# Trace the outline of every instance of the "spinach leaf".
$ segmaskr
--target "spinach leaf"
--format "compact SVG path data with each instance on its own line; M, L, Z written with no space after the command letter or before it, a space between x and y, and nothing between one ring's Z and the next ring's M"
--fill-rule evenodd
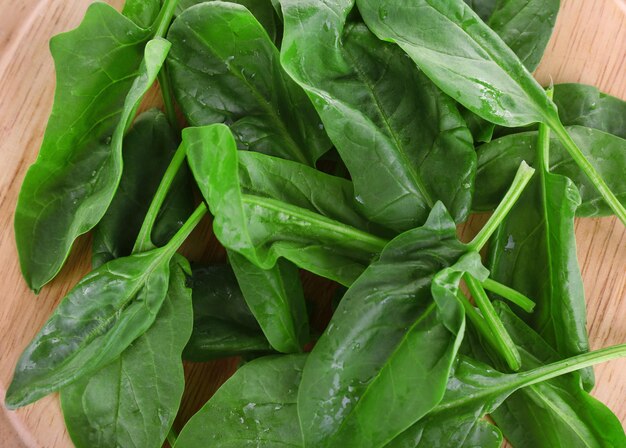
M135 122L133 127L124 139L123 152L124 167L119 186L107 211L95 228L93 234L93 266L97 267L115 258L130 255L144 218L161 179L178 145L176 135L170 127L164 114L154 109L141 115ZM193 210L193 199L188 181L183 177L179 177L170 194L168 203L162 208L162 213L153 234L153 240L159 246L166 244L176 232Z
M114 360L134 341L152 325L167 294L171 258L205 214L206 207L200 206L166 246L146 252L112 260L86 275L64 298L40 331L26 348L18 361L5 401L7 407L14 408L26 405L81 378L93 373Z
M553 100L558 109L560 120L566 126L583 126L599 130L626 139L626 102L616 97L604 93L595 87L589 85L572 83L554 85L554 96ZM537 129L537 124L521 128L514 128L496 127L494 134L498 137Z
M197 448L209 445L225 448L238 448L244 446L258 446L262 447L283 446L302 447L302 441L296 409L297 392L306 355L299 354L286 356L266 357L249 362L239 369L189 421L182 430L174 448Z
M560 0L499 0L486 22L489 27L494 30L512 51L517 55L520 60L530 72L534 71L539 64L552 33L559 10Z
M466 218L472 191L475 163L471 148L471 136L453 101L438 89L394 46L378 41L363 25L345 25L346 18L353 6L353 0L327 2L303 2L295 0L282 0L281 4L285 25L285 31L281 53L281 61L287 72L307 91L323 121L325 128L351 174L357 199L367 219L398 231L407 230L423 223L436 200L443 201L458 222ZM452 158L457 161L452 165L448 163ZM442 176L450 181L441 182Z
M466 447L468 439L474 437L477 430L476 425L482 425L480 431L483 435L487 432L485 428L486 422L480 420L487 414L494 412L513 392L595 364L626 355L626 345L619 345L581 355L515 374L504 374L487 365L468 357L461 355L449 380L443 400L429 414L386 446L396 448L411 448L440 446L451 447Z
M272 41L275 41L278 35L279 22L271 0L227 0L231 3L235 3L243 6L251 12L267 32ZM177 9L177 15L179 15L185 10L200 3L206 2L208 0L180 0Z
M161 447L177 413L184 387L184 378L181 353L191 333L192 322L191 291L186 285L187 278L191 273L188 262L182 256L174 256L170 268L171 272L167 294L152 326L132 343L117 359L89 377L80 379L61 391L61 403L68 431L76 447L95 448L107 448L115 446L151 448Z
M512 394L491 415L510 442L516 447L584 446L591 447L621 446L626 445L626 438L621 424L615 415L605 406L581 388L579 375L575 373L530 386ZM518 346L522 357L524 370L529 370L557 360L561 357L541 337L520 319L503 302L494 302L495 307L509 333ZM498 357L492 356L491 361L498 364Z
M57 86L54 105L38 158L28 171L21 189L15 216L15 231L22 272L30 288L37 291L58 273L66 259L75 239L95 226L104 214L115 194L122 171L122 139L131 122L139 102L156 77L170 46L164 39L156 38L147 43L151 32L138 27L109 6L96 2L89 8L81 25L73 31L55 36L50 43L57 70Z
M161 0L126 0L123 7L122 14L130 19L141 28L148 28L154 24L158 17L159 13L161 10Z
M315 346L306 363L298 397L298 410L306 446L381 446L403 431L431 410L442 398L450 371L464 332L463 308L456 298L456 290L462 274L467 272L484 281L488 273L480 263L480 256L458 241L454 222L442 204L437 203L424 226L401 234L387 245L378 260L371 264L349 289L341 301L327 329ZM419 400L414 396L419 389Z
M506 45L462 0L452 0L444 2L432 0L417 0L409 3L384 0L356 0L366 23L379 38L396 42L440 88L473 112L496 124L512 127L541 122L549 126L581 169L590 179L610 207L622 222L626 225L626 208L622 205L594 167L585 157L560 121L555 105L513 52Z
M174 22L168 34L172 47L168 62L176 97L189 123L193 126L224 122L230 125L241 148L265 153L312 165L330 146L316 113L303 91L283 72L278 59L278 51L265 31L250 12L240 5L218 2L207 2L187 9Z
M509 214L501 224L490 245L490 268L493 278L534 299L536 303L535 311L527 318L533 329L565 358L588 351L589 347L586 325L586 311L582 278L578 264L574 228L574 213L582 200L573 182L569 178L549 172L549 153L550 137L546 125L540 125L536 150L539 175L524 192ZM583 378L587 388L593 386L592 372L586 371Z
M533 165L536 159L537 131L531 131L502 137L478 148L478 164L473 209L477 211L493 210L503 195L522 159ZM585 156L601 174L620 201L626 205L626 180L623 169L626 163L626 140L594 129L577 126L572 126L567 128L572 137L583 150ZM556 138L550 138L550 168L553 172L570 178L579 190L582 202L576 211L576 216L605 216L611 214L611 211L593 185Z
M268 352L272 350L257 321L247 305L231 267L225 264L210 266L193 266L193 310L194 322L192 335L183 353L184 359L200 362L222 357Z
M314 211L272 198L246 193L242 188L238 174L239 156L233 136L226 126L218 124L197 128L187 128L182 132L190 167L197 183L215 218L213 224L215 235L226 248L239 253L259 267L266 269L272 268L279 257L284 257L304 269L347 285L351 283L387 242L383 239ZM320 186L327 182L324 190L329 200L342 197L336 190L330 176L309 167L305 177L321 177ZM305 166L283 160L284 166L305 170ZM291 178L293 183L305 183L302 176Z
M308 316L298 267L284 259L278 260L273 268L261 269L245 257L234 251L228 251L228 257L242 292L248 305L262 328L265 336L275 350L285 353L301 352L304 346L309 340Z

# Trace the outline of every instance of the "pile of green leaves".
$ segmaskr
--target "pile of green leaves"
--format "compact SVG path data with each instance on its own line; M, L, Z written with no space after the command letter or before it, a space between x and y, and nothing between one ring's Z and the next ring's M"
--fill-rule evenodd
M24 179L15 216L15 231L23 276L36 293L58 274L78 236L93 233L93 269L71 290L18 360L5 405L17 409L58 390L69 433L77 447L161 447L166 439L176 448L263 446L334 447L498 447L505 436L515 447L626 447L626 436L618 419L591 395L594 364L626 355L626 344L589 352L583 284L576 256L574 217L617 215L626 224L626 103L586 85L560 84L546 90L530 75L541 59L556 20L559 0L237 0L233 2L185 0L128 0L121 14L104 3L93 3L79 27L51 39L57 75L55 102L39 155ZM243 357L242 366L177 434L172 427L185 388L182 359L197 363L231 356ZM178 252L200 221L211 214L213 234L227 252L227 264L193 265ZM337 283L338 299L330 322L314 322L322 334L310 330L311 315L300 276L303 270ZM470 243L460 242L455 228L474 212L494 212ZM159 83L165 109L136 114L153 83Z

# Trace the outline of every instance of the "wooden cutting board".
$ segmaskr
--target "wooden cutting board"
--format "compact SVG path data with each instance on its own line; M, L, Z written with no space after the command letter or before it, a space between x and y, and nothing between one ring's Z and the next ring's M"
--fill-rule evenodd
M81 238L61 274L37 296L30 292L20 275L13 231L13 216L17 195L26 170L36 157L53 100L54 72L47 42L52 35L71 29L79 23L91 0L0 0L0 229L0 272L2 276L0 306L0 398L3 402L16 360L23 349L43 324L62 297L89 269L89 237ZM540 83L581 82L594 85L611 94L626 100L626 2L622 0L561 0L562 5L555 32L537 74ZM588 324L592 348L626 342L626 229L614 218L578 220L576 226L579 260L582 268L588 307ZM17 411L0 410L0 447L34 447L59 448L72 446L64 426L57 396L50 396ZM181 416L176 423L177 430L195 412L233 371L237 360L230 360L186 366L188 389L183 400ZM593 394L606 403L626 425L626 359L596 367L596 387ZM223 258L223 253L214 243L204 250L200 244L187 248L186 255L197 261L215 261ZM467 239L484 222L479 216L460 230ZM213 241L206 225L195 233L195 240ZM318 280L307 278L306 285L310 291L324 289ZM109 0L110 4L120 8L123 0ZM155 104L157 96L152 94L146 103Z

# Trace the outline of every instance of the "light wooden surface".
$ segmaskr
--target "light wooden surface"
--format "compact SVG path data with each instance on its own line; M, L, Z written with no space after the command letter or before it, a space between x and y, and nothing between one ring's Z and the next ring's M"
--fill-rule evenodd
M26 170L36 157L53 99L54 73L47 42L52 35L77 26L90 0L0 0L0 209L0 272L2 276L0 306L0 398L3 402L15 362L22 350L42 325L63 296L89 268L89 238L81 238L62 273L37 296L31 293L20 276L13 232L13 214L17 195ZM536 76L542 82L582 82L595 85L607 92L626 100L626 8L624 0L561 0L562 5L555 33ZM588 306L588 321L592 348L626 342L626 229L613 218L578 220L576 227L579 259L582 267ZM18 411L0 410L0 447L33 447L58 448L72 446L64 426L56 396L51 396ZM191 416L236 367L236 359L185 367L190 390L185 393L181 417L176 423L178 429L185 419ZM596 367L596 387L593 393L614 411L622 422L626 424L626 359ZM206 249L196 244L186 252L192 259L205 261L223 258L223 253L213 245ZM466 236L477 228L483 220L478 218L469 223L463 231ZM197 239L211 239L206 225L195 234ZM306 278L310 291L321 289L315 279ZM122 0L110 0L111 4L119 8Z

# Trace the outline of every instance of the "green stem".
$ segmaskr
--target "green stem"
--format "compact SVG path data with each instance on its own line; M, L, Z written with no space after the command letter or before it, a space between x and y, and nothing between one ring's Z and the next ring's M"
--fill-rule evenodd
M462 293L458 291L457 297L463 306L465 311L466 315L483 338L488 341L497 349L494 339L493 333L482 316L477 312L475 308L470 302L468 298Z
M179 0L166 0L164 6L163 6L155 23L157 24L154 36L156 38L158 37L163 38L168 30L176 9Z
M184 145L181 144L175 153L161 181L144 219L132 252L137 253L142 252L154 248L151 239L151 233L159 212L165 200L172 183L181 166L185 159L186 154Z
M589 352L559 361L524 372L517 374L524 386L531 385L551 379L555 377L596 365L596 364L623 357L626 357L626 343Z
M201 203L183 225L166 245L164 246L165 252L173 255L182 245L204 216L208 213L208 209L204 203Z
M514 371L520 370L521 365L521 358L516 346L509 335L487 296L485 291L480 283L469 274L464 274L464 279L474 299L493 335L492 339L496 348L504 358L509 366Z
M522 161L518 169L514 179L506 194L488 221L475 237L468 245L471 250L480 251L501 223L518 199L531 178L535 170Z
M161 68L157 76L165 108L166 115L171 127L179 134L180 128L173 100L173 94L168 72L165 63Z
M589 162L580 149L576 144L560 121L557 119L551 119L546 122L557 136L575 162L591 181L599 192L608 205L614 212L617 217L626 225L626 209L620 202L604 181L593 165Z
M531 313L536 305L534 301L517 291L507 286L488 278L481 284L485 289L499 295L504 298L517 305L525 311Z

